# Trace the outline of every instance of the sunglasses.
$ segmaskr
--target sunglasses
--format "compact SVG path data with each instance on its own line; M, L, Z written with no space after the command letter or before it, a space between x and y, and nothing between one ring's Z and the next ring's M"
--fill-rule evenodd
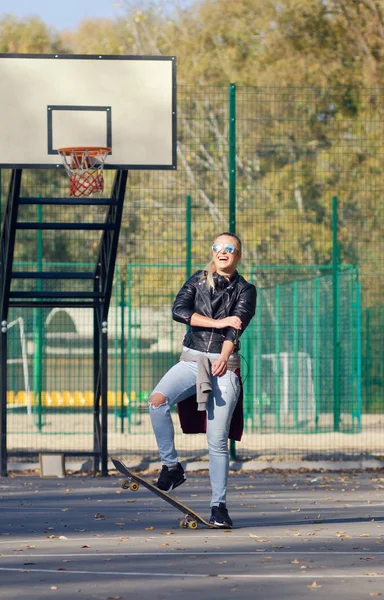
M215 243L214 245L213 243L212 250L215 254L216 253L220 252L220 250L224 249L224 251L230 254L232 254L234 253L236 249L234 245L233 244L229 244Z

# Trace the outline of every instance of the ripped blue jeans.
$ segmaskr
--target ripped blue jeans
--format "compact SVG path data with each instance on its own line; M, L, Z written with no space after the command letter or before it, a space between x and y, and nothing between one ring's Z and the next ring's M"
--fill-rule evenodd
M232 416L240 394L240 384L238 376L234 372L229 371L222 377L211 377L213 389L208 401L207 416L207 436L209 455L209 468L212 493L211 506L226 502L226 496L229 464L228 445L228 435ZM171 466L178 462L178 456L175 448L173 423L170 411L171 406L184 400L196 392L197 362L180 361L167 372L154 389L152 393L161 393L166 398L166 402L154 408L149 402L150 416L158 447L161 460L164 465ZM219 358L220 354L210 353L204 353L211 358ZM185 351L196 354L201 354L201 352L184 347Z

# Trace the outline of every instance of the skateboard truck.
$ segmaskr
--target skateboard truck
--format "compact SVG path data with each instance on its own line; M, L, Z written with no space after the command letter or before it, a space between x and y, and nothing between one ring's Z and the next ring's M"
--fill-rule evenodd
M127 478L129 479L119 479L119 484L122 489L130 489L130 490L135 492L139 490L140 485L131 478Z

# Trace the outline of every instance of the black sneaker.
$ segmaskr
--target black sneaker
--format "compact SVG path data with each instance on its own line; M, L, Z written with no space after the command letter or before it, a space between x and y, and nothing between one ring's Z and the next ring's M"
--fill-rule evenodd
M225 503L221 503L217 506L213 506L211 509L211 516L209 520L210 523L215 525L219 527L232 527L233 525L232 519L229 516Z
M182 466L179 462L176 468L170 468L165 465L163 465L156 485L159 489L166 492L170 492L177 487L186 481L186 477Z

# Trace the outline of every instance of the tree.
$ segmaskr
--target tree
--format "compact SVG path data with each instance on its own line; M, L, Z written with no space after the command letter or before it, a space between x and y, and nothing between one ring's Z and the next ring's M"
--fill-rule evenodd
M0 20L0 53L52 53L59 52L63 53L68 51L68 47L63 43L57 32L47 26L41 19L34 17L23 19L18 19L9 15Z

